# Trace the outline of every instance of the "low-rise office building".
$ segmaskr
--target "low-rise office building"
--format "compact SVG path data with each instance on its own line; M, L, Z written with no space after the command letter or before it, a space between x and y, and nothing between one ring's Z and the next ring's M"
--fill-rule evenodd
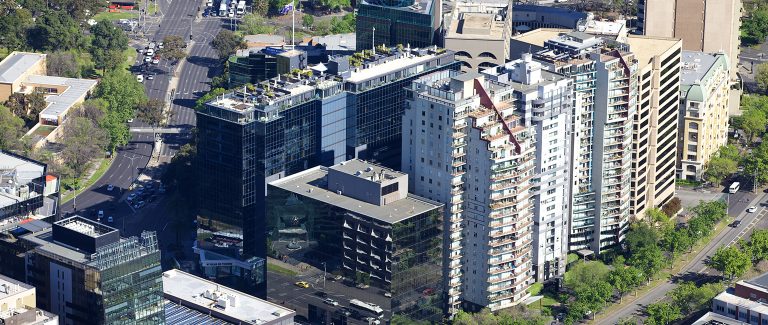
M315 265L320 261L329 271L337 270L360 285L370 285L391 294L382 307L384 318L398 317L408 320L439 321L445 313L445 293L443 289L443 261L442 204L408 193L408 178L406 174L361 160L354 159L329 167L319 166L269 183L268 208L272 247L282 254L293 254L299 250L302 256L313 257Z
M750 324L768 324L768 273L767 273L749 280L742 280L735 283L734 287L729 288L712 299L712 312L716 314L740 321Z
M163 294L165 299L166 319L166 324L182 324L189 319L184 317L201 318L200 322L211 324L221 323L267 325L294 325L295 311L283 307L216 283L176 269L163 272L162 277ZM210 318L202 317L197 312Z
M0 310L0 324L27 325L59 325L58 316L44 310L36 308L36 288L23 282L0 275L0 305L3 307Z
M680 99L680 109L678 127L678 149L677 178L695 181L701 181L706 165L720 147L727 144L727 134L729 121L730 93L729 80L730 70L729 63L725 54L713 54L690 51L682 51L682 61Z

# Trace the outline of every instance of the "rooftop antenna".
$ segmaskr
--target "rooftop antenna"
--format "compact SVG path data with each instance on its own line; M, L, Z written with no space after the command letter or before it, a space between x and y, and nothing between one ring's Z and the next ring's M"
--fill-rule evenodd
M292 25L291 42L292 48L295 49L295 11L296 13L295 2L293 1L291 2L292 20Z
M375 55L375 27L376 26L372 27L372 50Z

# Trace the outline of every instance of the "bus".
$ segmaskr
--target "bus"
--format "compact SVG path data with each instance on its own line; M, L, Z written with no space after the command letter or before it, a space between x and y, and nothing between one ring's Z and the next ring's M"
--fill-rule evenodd
M237 5L236 10L236 14L240 16L244 14L246 4L244 0L240 0Z
M739 189L740 187L740 183L738 182L733 182L729 188L729 193L734 194L732 193L736 193Z
M374 314L377 318L382 318L383 316L383 309L381 308L377 305L371 303L367 303L356 299L351 299L350 302L350 306L355 308L361 310Z
M221 0L218 14L223 17L224 16L227 14L228 5L227 4L227 0Z

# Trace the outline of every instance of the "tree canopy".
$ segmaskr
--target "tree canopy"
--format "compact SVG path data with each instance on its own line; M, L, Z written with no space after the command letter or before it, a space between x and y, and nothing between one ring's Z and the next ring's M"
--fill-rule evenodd
M243 38L228 30L221 30L214 38L211 43L216 50L220 59L225 60L235 53L237 49L240 49L244 47Z
M130 136L126 121L134 116L134 113L139 104L146 101L146 97L143 85L137 82L135 78L126 70L118 69L108 73L101 81L94 92L96 97L104 100L107 104L107 113L102 121L101 126L108 131L110 140L110 150L127 143Z
M118 28L111 22L104 20L91 27L91 32L93 36L91 39L91 51L96 68L104 70L112 70L120 66L125 60L124 50L128 48L128 39L122 30Z
M274 34L275 28L269 24L269 22L265 17L255 13L247 13L242 17L240 22L238 26L238 30L244 34L248 35L263 34Z

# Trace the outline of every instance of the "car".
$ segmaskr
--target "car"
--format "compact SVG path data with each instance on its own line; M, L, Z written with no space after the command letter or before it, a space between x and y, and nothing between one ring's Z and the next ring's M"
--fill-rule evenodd
M140 201L134 205L135 210L136 209L139 209L145 206L145 201Z
M234 17L234 12L232 12L230 11L227 15L227 17L232 18Z
M154 49L148 49L145 54L147 55L145 56L150 56L148 57L154 56L155 52Z
M737 220L733 222L729 225L734 228L735 228L739 226L741 222L740 220Z
M309 288L309 283L308 283L304 281L299 281L294 284L297 286L303 288Z
M159 64L159 59L155 58L153 59L152 59L151 63L154 64Z
M328 294L326 292L320 291L318 291L313 294L321 298L327 298Z
M156 47L156 43L154 42L150 42L148 46L147 45L147 49L154 49Z
M757 209L757 207L755 206L751 206L746 210L748 213L752 213L756 211Z
M137 195L136 193L132 193L128 195L127 200L127 201L131 201L135 199Z
M107 189L107 191L113 191L114 187L114 185L110 184L108 184Z
M103 210L99 210L97 216L98 214L98 218L100 218L104 216L104 212Z
M128 123L132 123L135 121L133 120L135 119L131 118L127 120Z
M151 62L151 60L152 60L150 56L144 56L146 57L142 60L145 62Z
M111 216L109 216L107 220L109 224L110 223L113 223L114 221L113 217Z
M146 78L148 80L154 80L155 75L153 72L152 74L148 74Z
M157 45L158 50L159 49L163 49L164 48L164 44L163 42L159 42Z
M376 325L380 324L380 320L377 319L373 317L366 317L364 320L370 324L376 324Z
M202 16L204 17L208 17L208 11L206 10L203 14Z
M323 302L329 305L336 306L340 305L339 304L337 301L331 298L327 298L323 300Z
M391 298L392 296L393 295L389 292L385 292L383 295L388 298Z
M139 74L141 75L137 75L136 77L136 81L140 83L143 83L144 79L143 75Z

